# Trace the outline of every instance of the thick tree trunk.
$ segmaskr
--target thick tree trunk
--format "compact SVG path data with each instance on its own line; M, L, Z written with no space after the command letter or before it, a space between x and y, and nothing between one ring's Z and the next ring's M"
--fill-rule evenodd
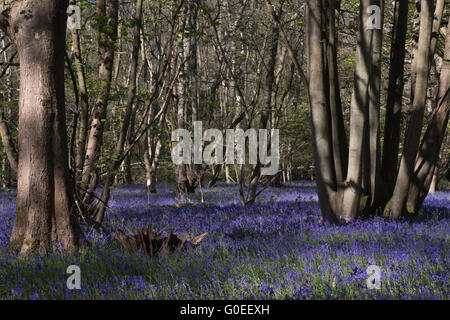
M29 1L11 2L7 13L8 21L0 21L17 48L20 60L19 141L18 184L16 218L10 241L11 249L18 250L23 254L34 252L44 254L50 251L58 242L68 249L78 247L80 238L79 226L73 212L73 203L68 165L68 155L66 142L64 88L64 60L67 1L41 0L39 1ZM0 10L5 18L5 14L0 4Z
M416 65L417 75L413 103L411 109L411 114L405 135L405 140L402 159L391 201L390 212L389 216L393 219L398 219L405 211L406 202L410 185L414 171L414 166L419 145L424 114L427 90L429 71L430 44L431 40L433 16L433 2L430 0L421 0L421 9L419 41L417 52Z

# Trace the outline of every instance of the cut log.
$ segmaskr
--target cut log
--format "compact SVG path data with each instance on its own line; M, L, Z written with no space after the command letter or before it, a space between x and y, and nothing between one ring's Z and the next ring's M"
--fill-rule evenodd
M195 246L199 245L204 240L208 233L205 233L195 237L190 237L186 234L175 234L171 233L165 237L161 237L162 233L154 230L152 224L148 225L150 226L139 228L135 235L128 235L123 230L119 229L115 232L115 236L129 254L135 254L142 252L152 256L164 256L171 252L180 251L186 249L186 244L189 243Z

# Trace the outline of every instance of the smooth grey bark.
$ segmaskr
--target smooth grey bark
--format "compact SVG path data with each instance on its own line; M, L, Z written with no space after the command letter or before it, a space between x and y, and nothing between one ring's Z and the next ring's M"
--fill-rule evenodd
M387 202L392 194L394 188L398 165L399 144L401 132L401 122L404 82L403 78L404 74L405 57L406 51L405 47L406 39L408 16L408 0L396 0L394 6L394 17L390 56L389 81L388 85L384 134L383 152L381 169L383 185L384 184L383 205Z
M417 213L429 191L433 193L432 182L437 180L437 166L439 159L439 155L442 143L445 136L450 110L450 19L447 28L447 33L445 42L444 55L440 76L439 84L439 88L437 93L435 110L431 121L425 133L420 146L415 163L414 175L408 193L407 207L408 211L413 211Z
M403 154L396 182L391 201L390 210L388 209L390 218L396 220L405 212L408 193L414 170L414 166L419 145L424 115L429 72L429 61L433 19L433 2L430 0L422 0L421 5L420 26L419 39L416 59L416 67L417 75L414 93L414 99L410 110L411 114L406 130Z
M348 153L348 146L343 117L337 62L337 41L335 21L336 19L336 10L338 10L339 3L335 0L330 0L328 10L328 31L327 60L328 78L329 100L332 130L333 155L336 180L337 185L341 185L343 183L347 173Z
M312 0L307 2L307 26L308 30L307 34L308 52L308 82L309 100L311 116L311 127L312 131L316 178L319 197L319 203L323 218L329 220L334 220L332 205L333 198L336 187L333 156L330 135L330 131L329 114L327 104L327 97L325 93L325 68L324 63L325 59L323 49L321 44L322 40L321 29L322 31L322 16L321 12L322 8L320 1Z
M64 60L67 1L41 0L39 1L3 1L0 5L0 27L5 31L16 46L19 54L20 66L19 129L18 189L17 196L16 217L10 241L10 249L19 250L21 254L36 253L45 254L52 250L58 243L69 249L78 247L81 236L78 223L74 214L72 192L68 164L68 156L65 125L64 76Z
M362 163L362 155L365 131L367 130L367 120L369 100L369 79L371 68L371 40L370 33L365 26L371 14L366 11L372 2L369 0L360 0L359 26L358 41L356 52L356 57L354 83L354 87L351 103L350 133L348 171L343 192L341 213L346 222L353 220L358 213L361 195Z
M381 160L380 125L379 120L380 116L381 82L383 29L384 21L384 0L372 0L370 5L376 5L380 7L381 23L381 28L368 31L368 35L371 39L370 47L371 55L371 65L369 81L369 102L367 116L367 130L365 135L364 166L364 191L368 198L366 205L367 210L374 210L378 204L378 198L381 187Z

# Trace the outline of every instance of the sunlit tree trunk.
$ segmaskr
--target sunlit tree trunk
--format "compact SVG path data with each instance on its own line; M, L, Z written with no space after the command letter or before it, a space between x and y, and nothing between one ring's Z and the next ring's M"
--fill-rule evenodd
M92 180L96 169L96 164L100 156L100 152L103 139L103 135L112 77L115 43L117 36L118 14L118 0L110 0L110 15L108 15L107 4L108 1L102 0L96 1L96 15L98 18L98 45L99 67L98 75L99 81L99 88L98 97L95 104L94 111L86 152L82 176L81 187L82 187L81 194L85 194L85 201L92 196L84 190L88 189L91 193Z
M371 65L369 83L369 102L367 116L367 130L365 136L364 164L365 186L364 192L368 197L366 204L367 211L377 210L379 194L381 189L381 160L380 125L379 120L380 116L381 82L383 26L384 20L384 0L372 0L371 5L377 5L380 9L380 18L381 28L368 31L370 39Z
M337 17L335 13L339 5L336 0L329 1L328 14L328 35L327 58L329 97L331 119L334 166L335 168L336 182L339 186L343 183L347 173L348 151L348 145L344 125L338 72L337 63L337 42L335 21Z
M351 103L350 134L348 171L345 183L345 188L343 194L342 207L341 212L345 221L350 221L354 219L358 213L361 195L362 163L364 136L367 129L367 120L369 101L369 78L371 70L371 44L370 31L365 27L370 16L368 9L372 1L368 0L361 0L360 3L358 44L356 51L354 86Z
M440 151L445 134L449 116L450 106L450 21L448 23L445 45L444 56L440 77L438 94L436 100L435 112L422 140L415 163L415 168L408 194L407 206L409 210L418 211L429 191L434 179L437 179L437 166Z
M77 151L75 160L76 176L77 181L80 178L83 168L87 137L88 131L89 103L84 66L84 64L81 53L80 32L77 28L72 28L72 48L74 63L74 67L75 67L80 96L79 113L80 125L76 143ZM78 2L75 0L71 0L69 4L74 5Z
M324 54L322 46L322 37L321 33L322 27L321 1L307 1L307 17L308 69L308 85L310 104L313 147L315 162L315 169L320 206L323 217L328 220L334 220L333 213L337 211L332 209L332 203L336 187L334 165L333 152L331 142L331 137L329 117L325 87L326 76L324 62Z
M58 242L68 249L78 247L81 234L77 220L74 215L72 193L69 173L65 121L64 80L64 60L67 1L41 0L39 1L9 1L7 9L0 3L0 25L7 33L16 46L19 54L20 62L19 136L18 184L16 218L10 241L11 249L18 250L23 254L34 252L44 254L50 251Z
M405 135L405 140L402 159L391 201L390 212L390 218L396 219L405 212L406 206L406 202L410 185L413 175L415 162L420 140L422 126L423 122L426 98L429 72L429 65L430 47L433 18L433 2L430 0L421 0L421 6L420 27L418 49L417 48L416 67L417 75L414 93L414 99L411 108L411 113Z
M119 168L122 162L120 159L127 139L133 108L134 101L136 96L138 63L140 44L140 33L142 17L142 8L143 0L137 0L135 11L133 34L133 43L130 78L125 107L125 113L120 130L119 137L114 150L113 158L108 168L103 188L101 197L103 201L97 203L95 210L95 220L98 222L102 222L105 214L106 208L110 195L110 188L114 181L115 173Z

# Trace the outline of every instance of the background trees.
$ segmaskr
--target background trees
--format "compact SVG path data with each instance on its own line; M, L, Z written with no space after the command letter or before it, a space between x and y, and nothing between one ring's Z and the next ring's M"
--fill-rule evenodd
M242 204L253 204L260 186L300 179L317 179L322 213L325 219L345 221L383 211L394 220L408 211L417 212L433 181L440 181L445 188L448 142L445 134L448 121L448 4L442 0L418 0L410 4L405 0L317 1L295 0L259 1L255 0L197 1L186 0L86 1L71 0L81 11L81 28L63 32L66 2L58 6L51 1L48 15L59 16L50 22L26 10L41 12L42 6L28 0L21 10L16 1L4 1L0 7L0 133L2 137L1 174L3 185L19 185L19 199L35 199L46 216L52 216L55 206L72 207L72 196L80 218L95 224L103 222L112 186L119 183L147 183L148 192L156 192L156 180L175 181L177 196L190 197L206 183L213 185L219 180L239 183ZM172 129L184 128L193 133L194 121L203 121L203 129L280 128L280 173L277 179L260 178L260 165L173 165L170 158ZM367 29L367 21L374 12L367 10L372 5L379 5L381 29ZM29 36L41 28L51 35L41 41ZM46 173L37 185L31 185L33 170ZM19 214L17 228L25 228L25 218ZM38 112L43 121L34 124L34 113ZM28 210L33 202L26 200L22 205ZM70 222L63 222L65 230L71 230ZM34 47L23 48L21 44L30 42ZM18 201L18 213L26 211ZM29 194L35 187L43 193ZM47 230L54 224L45 222ZM37 157L43 163L36 167ZM35 52L51 52L46 56ZM33 87L26 87L27 78Z

